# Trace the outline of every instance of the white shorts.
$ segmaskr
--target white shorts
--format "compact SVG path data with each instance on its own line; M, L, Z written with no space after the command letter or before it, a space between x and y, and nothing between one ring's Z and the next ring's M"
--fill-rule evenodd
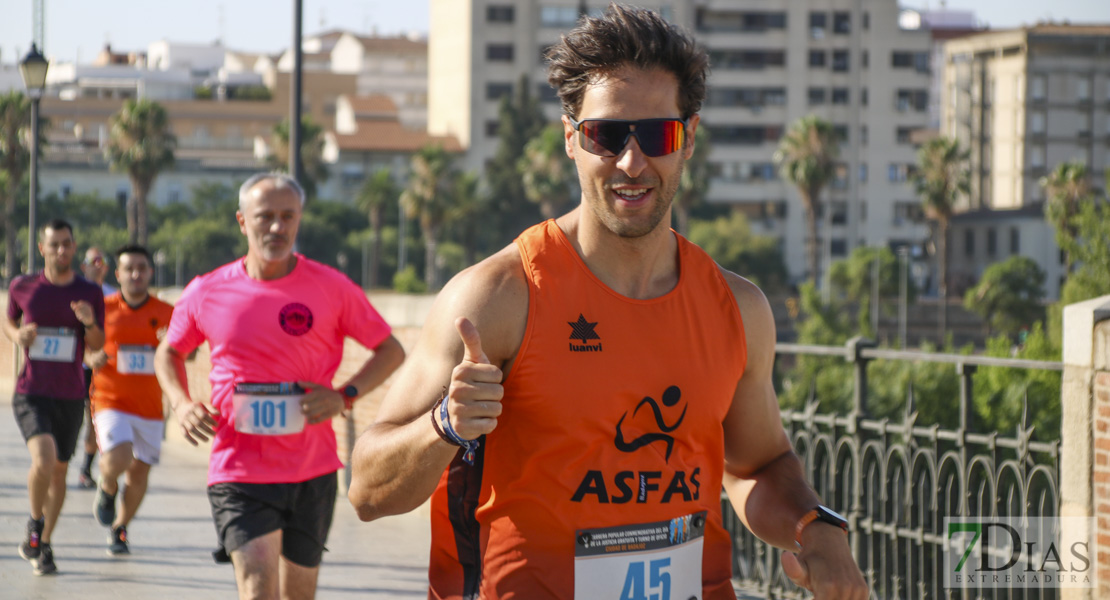
M99 450L104 453L123 443L131 443L134 458L151 465L158 464L159 460L164 428L164 421L160 419L148 419L116 410L107 409L96 411L93 418Z

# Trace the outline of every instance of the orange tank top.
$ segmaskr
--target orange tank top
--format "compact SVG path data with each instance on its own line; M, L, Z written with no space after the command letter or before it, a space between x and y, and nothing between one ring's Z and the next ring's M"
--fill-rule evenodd
M576 576L585 577L584 551L591 536L627 543L638 539L622 527L656 523L675 537L675 526L700 515L704 533L700 573L686 574L700 581L699 598L735 598L731 585L731 542L721 523L720 500L724 447L722 423L747 362L744 331L736 301L713 259L678 234L679 281L675 288L661 297L639 301L616 294L592 274L555 222L551 220L526 230L517 240L529 286L528 324L517 358L504 384L503 412L495 431L483 439L473 467L455 458L432 498L432 539L429 599L561 599L575 598ZM623 564L613 576L622 598L657 592L666 568L624 572Z
M174 307L151 295L139 308L131 308L123 299L119 292L105 298L105 341L104 350L108 357L107 364L94 372L91 393L92 411L112 409L149 419L163 419L162 393L153 371L153 353L159 342L158 332L167 330Z

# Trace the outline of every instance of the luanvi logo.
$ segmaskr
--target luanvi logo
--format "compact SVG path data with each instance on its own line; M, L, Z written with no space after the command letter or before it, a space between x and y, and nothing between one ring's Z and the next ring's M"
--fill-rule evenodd
M570 500L574 502L583 502L590 498L600 504L642 503L655 502L666 504L676 499L686 502L700 499L700 467L695 467L692 471L678 470L671 471L659 470L588 470ZM635 435L633 425L624 421L630 416L627 410L617 423L614 441L617 451L631 453L659 441L666 445L665 459L668 464L676 439L670 434L683 424L688 403L674 419L673 424L669 424L663 410L675 408L681 399L681 389L676 386L670 386L664 391L660 402L649 396L644 397L631 412L633 419L642 407L647 406L651 408L654 424L659 431L648 431L628 440L625 434ZM676 410L666 410L672 415Z
M588 322L581 313L578 320L574 322L568 322L572 329L570 336L569 350L573 352L602 352L602 347L600 337L595 331L598 322ZM589 340L598 340L597 345L590 345ZM575 344L573 340L581 340L581 345Z

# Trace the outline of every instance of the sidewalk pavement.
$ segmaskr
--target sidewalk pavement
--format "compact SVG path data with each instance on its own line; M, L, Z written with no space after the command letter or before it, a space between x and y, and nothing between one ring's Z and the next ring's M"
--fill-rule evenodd
M44 599L75 598L95 600L182 598L183 593L200 593L206 598L237 598L233 570L229 564L215 564L210 553L215 547L215 532L205 490L208 451L207 445L195 448L172 434L164 443L161 463L152 468L149 491L129 529L131 555L117 558L106 554L108 530L97 523L92 512L95 492L77 487L78 464L84 453L80 445L69 469L67 498L52 541L59 574L52 576L34 577L31 565L17 555L28 518L26 480L30 460L11 411L10 393L0 392L0 599ZM405 515L361 523L344 496L338 497L334 520L321 569L317 597L322 600L355 598L377 600L426 598L430 530L426 507Z

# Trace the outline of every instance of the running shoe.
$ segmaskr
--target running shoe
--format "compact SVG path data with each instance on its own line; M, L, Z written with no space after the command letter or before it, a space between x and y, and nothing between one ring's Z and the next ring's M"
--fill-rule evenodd
M122 525L111 530L108 540L109 544L108 550L109 554L114 556L121 555L130 554L127 535L126 527Z
M78 483L79 487L83 489L87 489L91 490L97 487L96 481L92 478L91 472L81 471L79 475Z
M39 557L32 561L34 569L34 575L39 576L53 574L57 572L57 567L54 561L51 544L42 542Z
M29 561L38 558L40 554L40 540L44 525L44 518L37 519L29 518L27 523L25 539L19 547L19 553L22 558Z
M94 502L94 513L99 523L104 526L111 527L116 515L116 505L115 507L116 494L107 494L103 488L103 480L97 487L97 493Z

